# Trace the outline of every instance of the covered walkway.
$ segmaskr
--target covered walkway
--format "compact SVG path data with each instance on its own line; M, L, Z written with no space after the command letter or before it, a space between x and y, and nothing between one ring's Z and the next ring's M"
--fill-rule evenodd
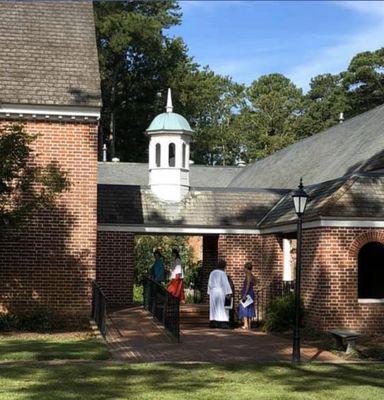
M291 361L291 341L282 338L256 331L246 332L240 329L232 330L211 330L207 328L183 329L181 336L181 343L176 343L153 321L151 316L140 307L132 307L111 313L108 318L108 345L112 355L115 359L130 362L200 362L223 363L252 363L272 361ZM302 361L322 361L335 362L340 361L338 357L328 352L321 352L313 347L304 347L302 353Z

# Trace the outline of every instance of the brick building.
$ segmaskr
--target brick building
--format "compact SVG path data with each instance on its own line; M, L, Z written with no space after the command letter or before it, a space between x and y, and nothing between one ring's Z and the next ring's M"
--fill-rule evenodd
M23 123L30 134L39 134L34 144L35 160L38 164L45 165L52 161L68 174L70 189L61 195L54 209L35 215L23 232L7 232L0 242L0 307L2 311L15 313L40 312L48 313L64 321L88 317L91 297L89 281L95 277L97 224L96 219L97 187L97 136L101 102L100 97L100 86L92 4L87 2L51 2L0 2L0 35L2 39L0 50L0 124Z
M304 218L302 290L309 323L320 329L344 326L368 333L382 333L384 321L384 194L383 189L384 105L295 144L247 167L209 167L189 164L189 145L194 135L187 121L174 112L169 98L166 112L156 118L146 132L149 138L149 164L97 162L97 132L100 102L98 64L91 2L58 2L30 3L26 2L0 3L0 30L3 40L0 55L0 115L2 123L23 122L31 133L40 133L35 146L38 162L56 161L67 172L72 186L58 200L55 210L36 215L23 233L10 232L0 245L0 306L4 312L44 311L67 320L89 316L91 280L97 279L112 304L127 304L132 301L134 236L140 234L174 234L203 236L203 265L206 278L219 257L227 258L229 272L238 290L242 280L242 266L245 261L253 261L260 287L278 287L294 279L292 254L295 245L296 229L291 193L302 176L310 198Z

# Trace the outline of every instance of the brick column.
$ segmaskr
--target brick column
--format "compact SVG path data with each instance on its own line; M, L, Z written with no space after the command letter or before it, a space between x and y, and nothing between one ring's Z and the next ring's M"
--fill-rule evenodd
M97 243L97 256L96 279L101 286L105 294L110 305L115 306L122 306L132 303L133 297L134 265L134 235L126 232L105 232L99 231Z

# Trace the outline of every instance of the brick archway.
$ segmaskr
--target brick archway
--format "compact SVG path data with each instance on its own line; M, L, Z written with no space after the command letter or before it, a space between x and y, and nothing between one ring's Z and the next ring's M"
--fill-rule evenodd
M370 231L361 235L354 240L349 250L350 256L356 259L361 248L366 244L370 242L376 242L383 243L384 245L384 232Z

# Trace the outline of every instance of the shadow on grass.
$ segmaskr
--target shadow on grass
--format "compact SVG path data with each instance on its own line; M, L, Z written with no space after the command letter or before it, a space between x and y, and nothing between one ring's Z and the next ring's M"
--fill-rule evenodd
M330 365L323 364L299 365L283 364L229 365L193 364L188 365L154 364L116 365L100 363L45 366L41 364L4 366L0 366L0 399L10 398L17 399L52 399L63 400L76 398L99 399L198 399L202 398L213 399L243 398L316 399L322 398L355 399L380 398L384 397L384 368L378 364L338 364ZM6 393L9 397L2 397L2 393Z
M40 339L12 339L4 338L0 339L0 361L11 360L46 360L69 359L96 360L105 360L109 358L109 354L104 343L95 338L79 340L57 340L48 338Z

